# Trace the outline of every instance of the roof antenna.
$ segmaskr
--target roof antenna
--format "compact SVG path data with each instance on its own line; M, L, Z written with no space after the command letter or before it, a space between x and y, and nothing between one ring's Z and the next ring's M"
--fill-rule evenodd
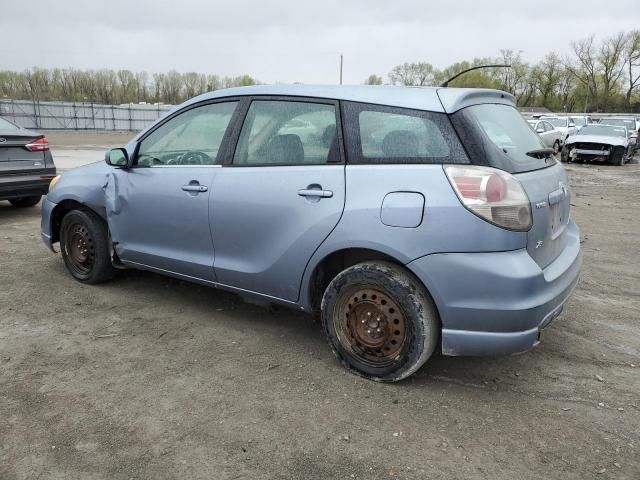
M512 65L500 64L493 64L491 65L482 65L469 68L458 73L441 84L440 87L448 87L448 84L455 79L464 74L471 71L483 68L510 68Z

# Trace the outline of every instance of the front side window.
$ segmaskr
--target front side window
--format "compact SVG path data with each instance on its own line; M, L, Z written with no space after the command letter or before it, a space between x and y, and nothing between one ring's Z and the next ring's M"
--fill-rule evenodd
M217 163L218 152L230 121L238 102L223 102L193 108L180 114L163 124L155 130L141 142L136 160L136 165L145 167L162 166L201 165L213 165Z
M336 108L334 104L276 100L255 100L251 104L247 113L237 145L233 161L234 165L313 165L340 162L337 133Z
M345 106L349 151L349 163L469 163L465 153L445 113L430 112L348 102Z

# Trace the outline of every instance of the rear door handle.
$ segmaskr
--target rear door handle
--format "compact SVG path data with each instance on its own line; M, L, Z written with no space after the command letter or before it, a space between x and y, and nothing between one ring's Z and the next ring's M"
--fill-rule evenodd
M297 191L298 195L305 197L310 197L329 198L333 196L333 192L328 190L308 189L302 189Z
M183 191L192 192L207 192L209 188L203 185L184 185L181 187Z

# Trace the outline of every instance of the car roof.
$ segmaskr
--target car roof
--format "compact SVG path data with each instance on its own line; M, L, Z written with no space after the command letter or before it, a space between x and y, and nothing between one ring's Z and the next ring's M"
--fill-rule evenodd
M515 106L515 99L510 93L489 89L388 86L349 85L259 85L218 90L200 95L188 101L180 107L193 103L219 98L239 96L294 96L324 98L399 107L438 112L452 113L467 106L482 103L501 103Z

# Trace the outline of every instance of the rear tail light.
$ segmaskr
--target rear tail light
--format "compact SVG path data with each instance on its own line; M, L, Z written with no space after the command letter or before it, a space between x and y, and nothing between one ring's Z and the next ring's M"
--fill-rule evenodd
M42 137L24 146L30 151L33 152L48 151L49 149L49 143L46 137Z
M530 201L521 185L515 177L508 173L494 168L468 165L470 166L445 166L445 172L460 201L467 209L485 220L502 228L519 231L528 231L532 225L532 218Z

